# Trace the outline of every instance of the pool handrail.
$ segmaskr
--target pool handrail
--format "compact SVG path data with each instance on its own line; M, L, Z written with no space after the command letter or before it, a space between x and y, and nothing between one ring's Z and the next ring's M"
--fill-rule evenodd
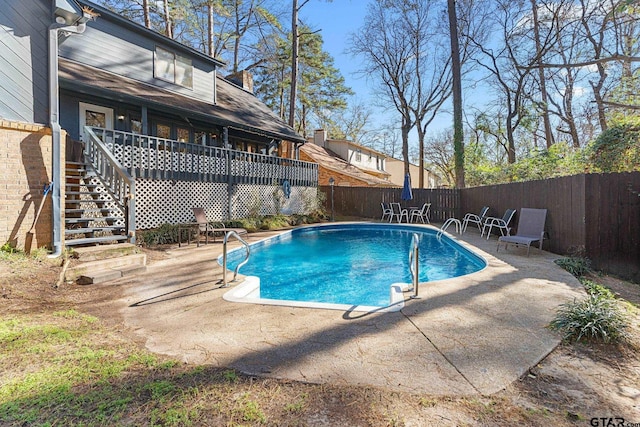
M414 294L410 297L414 299L419 298L418 293L419 283L419 241L420 239L418 233L413 233L411 248L409 252L409 265L412 278L412 288L408 290L413 290Z
M227 242L231 236L235 237L238 241L244 245L246 253L244 260L239 263L236 267L234 271L234 275L232 281L233 283L236 279L237 275L240 268L248 262L250 254L250 247L248 243L240 237L240 235L235 230L231 230L226 232L224 237L223 244L223 270L222 287L228 287L229 285L227 279Z

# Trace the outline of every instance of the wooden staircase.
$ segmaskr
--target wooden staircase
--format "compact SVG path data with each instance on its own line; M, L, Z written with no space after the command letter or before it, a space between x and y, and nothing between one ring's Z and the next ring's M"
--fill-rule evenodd
M65 246L89 246L101 244L110 244L128 241L125 214L112 197L104 188L93 172L88 164L76 162L66 162L65 203L65 230L64 234Z

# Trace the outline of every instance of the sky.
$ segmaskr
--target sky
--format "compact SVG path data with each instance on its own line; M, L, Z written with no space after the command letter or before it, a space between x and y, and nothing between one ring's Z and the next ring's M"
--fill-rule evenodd
M330 2L323 0L311 0L300 10L300 18L303 23L314 29L319 29L323 38L324 48L334 59L336 68L340 71L345 80L346 85L352 89L355 93L353 100L369 106L373 112L370 127L377 128L394 120L399 123L398 115L393 107L384 111L378 107L373 89L374 83L358 73L361 59L355 58L345 52L348 46L350 34L354 32L363 25L368 2L367 0L334 0ZM430 133L451 126L451 117L447 114L443 114L433 122ZM417 143L417 135L410 135L410 143Z
M358 61L345 52L347 47L350 34L362 26L366 12L367 0L335 0L331 2L324 0L311 0L300 10L300 17L303 22L312 28L321 30L325 50L334 58L336 68L338 68L345 79L347 86L351 87L356 93L356 97L366 102L371 94L365 78L353 75L358 71Z

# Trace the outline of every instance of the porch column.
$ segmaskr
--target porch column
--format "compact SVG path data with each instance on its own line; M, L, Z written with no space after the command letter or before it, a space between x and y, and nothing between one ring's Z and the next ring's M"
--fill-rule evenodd
M148 112L147 107L143 105L141 109L142 132L143 135L150 135L148 131L149 131L148 120Z

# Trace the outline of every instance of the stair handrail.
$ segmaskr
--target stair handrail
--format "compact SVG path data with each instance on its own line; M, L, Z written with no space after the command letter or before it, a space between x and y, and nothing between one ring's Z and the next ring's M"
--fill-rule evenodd
M240 235L235 230L231 230L226 232L224 237L223 244L223 270L222 287L228 287L227 274L227 243L230 237L235 237L238 241L244 245L245 249L245 259L238 264L235 269L233 278L232 282L236 280L237 275L240 268L248 262L250 255L250 247L248 243L240 237Z
M84 152L87 160L93 168L98 178L115 201L125 213L127 231L127 235L131 243L135 243L135 180L117 160L109 149L105 144L94 132L91 127L85 125L84 130L85 139Z

